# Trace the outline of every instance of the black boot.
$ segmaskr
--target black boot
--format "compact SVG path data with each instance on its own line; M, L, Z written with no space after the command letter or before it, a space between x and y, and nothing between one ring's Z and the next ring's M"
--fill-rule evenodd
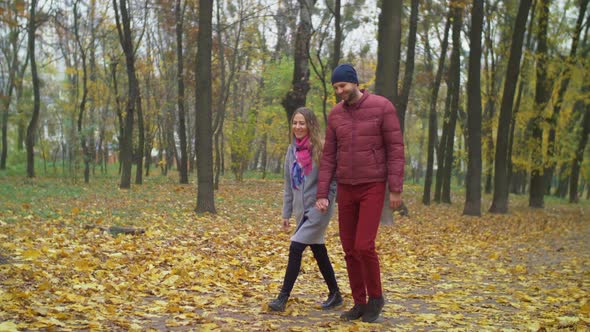
M373 322L378 319L384 305L384 299L382 295L381 297L377 298L369 298L366 309L362 316L362 321L365 322Z
M271 311L278 311L280 312L285 311L286 304L288 300L289 296L289 294L283 293L281 292L275 300L271 301L268 305Z
M340 319L343 320L348 321L355 320L361 318L361 317L366 309L366 304L355 304L351 309L341 314Z
M326 301L322 303L321 308L324 310L335 308L341 305L342 305L343 301L340 291L333 291L335 292L330 292L330 293L327 300Z

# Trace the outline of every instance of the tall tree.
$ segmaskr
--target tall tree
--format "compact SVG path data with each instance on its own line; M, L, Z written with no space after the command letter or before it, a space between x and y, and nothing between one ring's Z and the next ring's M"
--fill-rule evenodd
M8 78L6 82L1 85L0 98L1 119L0 120L2 128L1 135L0 169L6 169L7 156L8 150L8 122L10 106L12 99L13 93L16 87L17 81L17 74L19 70L19 59L21 28L18 23L19 17L23 14L15 2L6 11L0 19L4 23L8 26L8 35L7 42L3 43L1 51L5 61L3 61L6 67L0 66L0 68L8 71Z
M40 107L40 83L37 66L35 53L36 41L36 31L38 26L37 15L37 0L31 0L30 6L28 26L28 50L33 86L34 101L31 119L27 127L26 136L27 173L28 178L35 177L34 160L34 149L36 137L36 133L39 119Z
M85 114L88 95L88 79L87 56L87 50L85 45L83 45L80 34L80 13L79 11L80 1L76 0L73 7L74 23L74 34L82 62L82 95L79 107L77 125L77 129L83 153L84 167L84 179L85 183L89 183L91 155L87 143L87 138L83 129L84 113Z
M495 150L493 133L494 121L496 117L496 108L498 103L499 89L501 81L500 77L497 73L499 66L497 52L495 51L496 45L494 36L498 23L494 21L495 17L494 13L498 11L499 0L493 2L487 0L484 4L485 12L484 19L488 17L484 24L484 38L485 42L484 51L484 69L486 86L485 91L485 103L482 124L482 148L484 149L483 160L484 165L482 169L485 183L484 190L486 194L492 193L493 170L494 164L494 154Z
M277 40L272 57L273 60L279 60L283 55L292 56L293 52L292 42L293 38L289 38L290 35L296 34L297 8L297 2L300 0L279 0L278 3L279 8L278 9L276 15L273 15L276 21L277 31L277 36L282 36Z
M579 199L578 186L581 166L584 160L584 154L590 133L590 102L587 101L587 97L590 92L590 63L588 60L588 56L590 53L590 45L588 45L588 25L587 27L580 57L582 60L584 71L584 75L583 84L581 90L581 98L577 100L574 106L574 120L581 118L581 122L580 131L577 138L577 144L574 156L571 161L571 172L569 184L569 203L577 203Z
M565 62L565 67L561 75L561 81L558 88L556 100L553 104L553 112L549 120L548 148L547 153L548 164L545 170L545 177L546 187L550 189L556 163L554 160L554 156L556 153L556 146L555 144L557 124L564 99L565 94L568 88L572 74L572 70L576 63L576 56L581 33L583 27L583 23L588 5L589 0L580 0L579 2L580 6L577 20L572 39L570 53Z
M197 171L198 176L196 213L202 213L207 212L212 213L216 213L214 198L213 167L212 142L212 91L211 80L212 28L213 0L199 0L199 25L197 45L196 74L196 89L197 93L195 114L196 118L196 131Z
M536 21L536 11L537 2L536 0L531 3L529 22L527 29L524 51L530 55L524 57L520 66L520 76L511 119L508 139L507 166L507 182L512 192L516 194L525 192L526 180L526 170L520 169L517 171L514 170L513 155L515 144L515 139L517 131L517 117L522 103L524 92L528 87L532 85L530 77L531 73L525 70L534 59L532 55L533 53L533 45L535 32L533 28ZM512 181L513 177L516 180Z
M124 112L121 125L123 129L120 145L120 155L122 170L120 184L120 188L125 189L130 188L131 182L131 175L133 159L133 132L134 116L139 114L139 109L141 106L139 83L137 77L135 65L135 50L131 26L131 18L129 14L127 0L113 0L113 5L115 12L116 25L119 37L119 41L122 47L125 57L128 88L128 96L126 104L126 112ZM139 169L139 179L136 172L136 181L141 178L142 169ZM140 142L142 146L144 142ZM139 150L141 152L143 147Z
M333 62L337 67L338 61L333 54L330 59L326 59L324 46L328 38L330 29L329 27L329 23L336 15L331 10L323 12L321 20L316 29L314 29L313 36L311 42L313 45L309 48L316 50L310 56L310 65L318 80L321 87L322 113L325 126L327 123L327 107L329 95L332 91L329 80L329 72L334 69ZM333 52L338 52L337 56L340 57L339 52L334 49ZM340 26L334 28L341 30ZM338 16L340 15L339 8L338 10Z
M532 121L532 147L531 151L532 167L529 196L529 206L536 208L544 208L544 201L545 185L543 172L544 170L543 145L543 129L542 125L543 119L543 112L551 97L551 82L547 79L548 63L547 40L550 0L539 0L540 5L539 10L537 37L537 52L535 100L534 107L536 114Z
M507 69L501 105L500 114L497 132L494 174L494 191L492 204L489 211L493 213L506 213L508 210L508 195L509 191L508 176L508 159L512 157L508 153L508 139L510 128L514 98L519 74L522 49L528 14L531 4L531 0L521 0L515 23Z
M481 176L482 172L481 167L482 163L481 150L481 131L482 123L481 88L480 73L482 49L481 44L481 37L483 26L483 21L484 11L483 0L474 0L471 13L470 51L469 56L468 83L468 114L467 118L468 124L468 161L466 183L466 200L463 213L467 215L481 216Z
M342 36L341 11L341 0L334 0L334 7L332 13L334 17L334 38L330 64L329 66L331 70L338 66L341 56L341 50L343 37Z
M459 108L461 66L460 60L461 48L461 32L463 13L462 5L457 1L452 1L453 22L452 23L452 36L453 48L451 54L449 74L449 92L447 96L447 101L449 108L448 116L445 117L445 125L443 129L443 137L446 139L441 139L441 146L444 145L444 149L438 149L442 152L443 163L439 165L439 169L442 173L441 180L442 180L441 189L441 201L445 203L451 203L451 187L452 171L454 159L454 146L456 126Z
M590 103L581 101L576 103L576 107L581 109L583 113L581 124L581 132L579 133L577 145L574 158L572 159L571 166L571 177L569 185L569 203L577 203L579 199L578 195L578 185L581 165L584 160L584 154L590 133ZM586 93L590 92L590 84L586 83L585 89ZM589 77L585 82L589 82Z
M97 0L90 0L89 3L88 14L90 34L90 39L88 47L89 59L89 81L95 92L91 94L89 99L90 105L88 112L88 119L90 124L90 128L88 138L88 158L91 165L92 163L92 174L95 174L96 165L99 158L97 154L102 150L102 142L99 137L98 145L94 133L97 128L99 133L103 133L103 139L104 137L104 128L101 128L101 121L97 120L96 110L102 98L97 98L98 93L96 88L99 81L96 54L98 37L97 36L97 30L100 28L101 22L97 20ZM108 100L110 96L101 96ZM108 105L109 103L105 101L104 105Z
M403 133L405 129L405 122L406 112L412 84L415 60L415 50L417 31L417 26L420 0L412 0L411 5L411 9L409 25L408 42L406 57L406 67L405 67L403 84L400 95L398 99L397 112L400 122L400 126Z
M186 131L185 102L184 71L183 42L183 30L184 14L186 6L186 1L183 6L182 0L176 0L175 10L176 22L176 44L177 66L177 81L178 93L177 97L178 117L178 132L180 143L180 158L178 168L181 184L188 184L188 156Z
M381 12L379 16L378 30L377 61L375 84L375 93L383 96L390 100L397 108L398 98L398 84L401 52L401 26L402 0L392 0L388 1L381 1ZM400 124L403 123L401 117Z
M428 139L428 146L427 167L424 187L423 200L422 200L425 205L429 205L431 197L431 189L433 174L434 156L434 152L437 141L437 101L443 74L448 45L448 38L451 25L451 15L449 10L444 30L444 36L441 45L441 49L436 77L431 86L431 95L429 104ZM430 49L428 41L426 42L426 50L429 51ZM439 162L439 167L443 164Z
M220 180L220 176L223 171L223 165L224 157L223 148L224 124L226 116L226 112L231 88L236 81L234 78L239 69L238 58L241 58L239 50L247 14L244 10L243 4L240 0L239 6L237 23L233 25L234 36L233 43L229 48L233 50L230 57L226 53L226 48L224 44L224 32L228 33L227 25L222 22L222 14L221 1L217 1L216 6L216 14L217 18L216 31L217 47L220 84L216 108L216 115L213 121L213 129L215 153L214 178L214 188L218 189Z
M141 94L139 85L139 81L137 78L136 68L134 68L135 82L137 86L137 93L135 99L136 104L137 126L137 146L136 150L133 154L136 160L136 171L135 184L142 184L143 180L143 162L144 152L146 148L144 116L143 112ZM142 30L138 39L137 44L133 50L132 56L135 58L137 48L146 30L147 24L142 24ZM143 21L147 23L147 16L148 12L147 8L149 1L145 0L144 5L144 14ZM122 2L127 0L119 0Z
M297 28L297 32L295 41L294 58L294 66L292 86L288 93L283 99L281 103L286 112L287 122L289 122L294 112L298 107L305 106L306 102L307 94L310 88L309 79L310 74L309 65L309 50L312 31L312 14L317 0L299 0L300 10L300 20Z
M393 42L400 45L394 45L393 49L395 50L394 57L396 62L393 66L394 73L393 84L395 87L393 92L394 96L389 100L396 105L396 110L402 132L404 132L405 124L405 115L408 103L413 77L416 39L417 33L417 24L418 18L419 0L412 0L409 24L408 43L406 57L406 66L404 74L403 86L401 90L401 95L397 90L399 74L399 58L401 57L401 41L398 39ZM384 204L381 219L381 224L389 224L393 222L391 218L393 211L390 209L388 204ZM393 12L394 34L401 34L401 12ZM379 39L381 54L383 54L383 49L389 46L380 44L386 40ZM381 20L387 20L387 16L381 15L379 19L379 24L388 24ZM377 59L387 62L391 60L379 58ZM377 69L377 76L384 77L379 74L379 69ZM382 1L383 7L387 6ZM376 92L378 86L376 80ZM386 201L388 195L386 190ZM380 28L379 36L382 32ZM399 4L401 8L401 0ZM391 9L387 8L388 12ZM379 81L380 84L384 82Z

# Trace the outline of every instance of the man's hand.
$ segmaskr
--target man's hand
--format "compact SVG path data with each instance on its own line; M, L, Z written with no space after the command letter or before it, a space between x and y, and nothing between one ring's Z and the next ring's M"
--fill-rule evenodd
M401 193L397 192L390 192L389 197L389 204L390 208L394 210L398 209L401 205L402 202Z
M283 219L282 226L282 228L284 231L288 231L289 230L290 222L289 224L289 219Z
M316 210L317 208L320 212L324 213L327 211L329 204L329 200L325 198L321 198L316 201Z

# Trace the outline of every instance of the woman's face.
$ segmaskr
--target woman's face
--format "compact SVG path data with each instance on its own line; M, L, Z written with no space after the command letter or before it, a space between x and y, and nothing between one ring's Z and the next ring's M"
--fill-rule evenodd
M292 127L292 131L295 136L297 139L301 139L308 135L308 129L306 121L303 115L299 113L297 113L293 118Z

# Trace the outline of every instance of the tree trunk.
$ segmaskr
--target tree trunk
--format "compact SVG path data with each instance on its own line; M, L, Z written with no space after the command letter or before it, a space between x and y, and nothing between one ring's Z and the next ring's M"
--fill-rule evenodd
M343 35L342 31L341 18L341 0L334 0L334 8L333 12L334 18L334 37L333 46L330 63L330 69L332 70L338 66L341 56L341 51Z
M28 27L28 50L31 68L31 72L33 84L33 90L34 98L33 111L30 122L27 127L26 136L27 171L27 177L31 178L35 177L34 160L34 148L39 117L40 109L40 82L37 69L35 50L36 43L35 36L38 23L36 20L36 12L37 0L31 0Z
M445 145L444 163L442 181L442 191L441 202L451 204L451 184L454 155L454 145L456 125L458 115L460 91L460 80L461 66L460 62L461 44L462 8L457 3L453 9L454 15L452 40L453 38L453 50L451 56L451 65L449 73L451 83L449 90L451 91L450 114L449 122L447 128L446 142L440 142Z
M297 32L295 41L294 58L294 71L291 89L283 99L281 103L286 112L287 122L291 121L291 118L295 110L299 107L305 106L307 94L310 88L309 79L310 74L309 65L309 53L310 41L312 33L312 13L317 0L299 0L300 8L300 21L297 28Z
M529 173L525 170L520 170L516 172L519 177L516 185L512 186L511 183L515 173L513 169L512 155L515 138L516 126L516 120L520 107L525 84L530 84L528 75L524 69L529 67L528 66L529 59L525 56L520 67L520 72L521 72L518 85L518 90L515 103L513 108L512 117L510 121L510 126L508 142L507 163L507 183L513 193L518 194L524 194L526 191L526 183L528 183L528 179ZM525 50L532 53L535 17L537 1L533 1L531 5L529 22L527 32Z
M136 160L136 175L135 184L142 184L143 166L144 152L146 143L145 142L145 129L140 93L139 82L137 79L133 82L136 86L136 105L138 137L137 153L135 154Z
M569 203L576 203L579 201L578 190L578 184L581 166L584 160L584 153L590 132L590 103L581 100L575 105L579 108L585 110L582 120L582 131L578 137L578 140L575 155L571 163L571 175L569 193ZM590 82L587 77L585 80L585 85L583 91L590 91ZM584 76L589 76L588 74Z
M535 101L534 108L537 113L532 121L532 138L533 142L531 151L532 161L532 171L529 195L529 206L535 208L544 208L545 181L543 173L544 169L543 150L543 130L542 126L543 118L543 112L551 97L551 83L547 78L548 63L547 58L547 37L550 0L540 0L540 12L538 24L537 39L537 47L536 58L537 56Z
M485 33L485 61L484 70L486 77L486 103L484 108L482 136L482 147L485 147L483 174L485 181L484 190L486 194L492 193L494 158L495 147L493 133L494 122L498 98L499 85L499 81L497 73L498 69L496 55L494 51L493 29L493 14L498 10L497 2L490 4L488 0L483 4L486 8L484 17L488 17L488 23L484 24L486 28Z
M8 80L6 83L6 91L2 92L0 105L2 106L1 123L2 123L1 136L1 142L2 148L0 152L0 169L4 170L6 167L8 147L8 118L10 105L16 84L16 77L18 66L18 61L19 47L18 40L20 32L18 26L11 26L8 43L10 46L10 54L6 54L6 59L9 64L8 71Z
M123 117L124 128L122 138L120 143L122 168L120 186L121 189L128 189L131 185L131 177L133 158L133 118L135 113L140 114L138 107L141 107L139 95L139 86L135 69L135 57L131 27L131 20L127 6L127 0L120 0L117 5L117 0L113 0L113 4L115 11L116 24L121 46L125 55L126 65L126 71L128 79L128 99L126 105L126 112ZM141 169L139 172L139 180L141 180ZM140 143L143 150L143 139ZM138 179L136 174L136 184ZM142 138L140 134L139 138Z
M569 56L565 62L565 67L561 75L561 81L557 95L557 99L553 105L553 112L549 121L550 127L549 126L548 147L547 156L548 164L545 170L545 175L546 187L550 190L552 180L555 169L555 164L554 157L557 148L555 144L556 134L556 130L561 109L564 97L569 85L572 74L572 70L576 63L576 55L580 37L582 31L585 15L589 0L581 0L578 18L572 39L572 42Z
M176 162L176 167L178 168L180 158L178 152L176 148L176 142L174 136L174 127L175 122L174 115L174 109L170 109L167 116L168 120L167 130L165 135L166 147L165 151L166 155L165 158L167 171L168 170L172 169Z
M77 123L77 129L82 149L84 164L84 179L85 183L89 183L90 169L90 155L86 139L87 141L86 135L83 130L84 113L86 110L86 106L88 94L88 81L87 59L86 50L82 44L79 33L79 15L78 10L79 0L74 2L73 10L74 20L74 28L76 43L77 44L82 62L82 97L80 102Z
M181 184L188 184L188 162L187 141L186 130L185 105L184 69L183 48L183 32L184 10L185 7L181 8L182 4L182 0L176 0L175 15L176 13L176 42L177 64L177 76L178 98L177 102L178 106L178 114L179 126L178 131L180 143L180 161L178 167L179 175Z
M381 1L381 12L379 16L378 35L377 64L375 82L375 93L384 96L397 107L398 97L398 83L400 63L401 37L401 22L402 0ZM401 124L403 119L398 115Z
M438 67L435 80L432 83L432 94L430 100L429 112L428 149L427 166L423 197L423 202L426 206L430 204L431 188L433 175L434 159L434 154L437 138L437 105L439 89L441 84L448 44L448 39L451 22L451 16L449 13L445 26L443 41L442 41ZM427 54L430 54L430 47L427 39L426 41L426 46ZM440 170L441 165L439 162L438 166Z
M466 200L463 212L464 215L481 216L481 179L482 171L481 167L482 163L481 152L481 130L482 124L481 119L482 115L480 70L481 66L481 37L483 25L483 0L474 0L471 14L472 23L471 21L470 44L468 79L468 115L467 119L468 135L468 161L466 179Z
M558 187L554 195L560 198L565 198L567 194L569 186L569 180L568 169L569 165L567 163L563 163L560 167L558 178Z
M27 49L27 53L24 65L20 69L16 83L15 83L17 111L17 151L23 151L25 138L26 134L25 118L23 115L23 108L19 106L22 99L24 88L25 75L26 69L30 60L30 56L28 52L28 46Z
M405 130L405 117L412 84L415 58L415 50L417 31L417 25L419 9L419 0L412 0L411 5L411 10L409 28L407 53L406 56L406 67L404 73L404 80L401 94L398 99L399 99L398 104L396 109L400 123L400 127L403 133Z
M447 77L446 81L447 91L442 122L442 132L437 150L437 167L434 200L437 204L441 202L442 190L445 171L445 156L447 137L449 133L448 124L449 126L451 115L451 104L453 97L452 81ZM452 61L450 61L449 70L450 73L452 66Z
M512 157L508 153L508 139L512 114L512 110L516 86L520 70L520 65L524 35L526 28L526 22L531 4L531 0L521 0L514 28L507 70L507 76L504 82L504 87L497 133L494 172L494 191L492 204L489 211L493 213L506 213L508 210L508 204L509 184L507 179L508 175L508 159Z
M96 43L97 41L96 32L98 28L98 24L96 18L96 0L91 0L89 4L88 13L90 19L92 23L90 29L91 37L89 47L89 79L92 86L96 86L97 78L96 51ZM96 168L98 150L101 149L101 143L97 144L94 130L91 130L87 138L88 140L87 147L88 145L89 173L90 171L90 165L92 168L92 174L94 177ZM91 96L90 101L91 103L88 112L88 120L92 127L95 127L96 119L96 98ZM110 96L108 96L106 101L110 101Z
M239 20L236 35L232 49L234 50L233 54L229 62L229 78L226 77L226 60L225 49L222 35L224 27L221 23L222 22L221 9L221 3L217 1L216 13L218 22L216 31L218 56L220 76L220 86L221 86L217 103L217 114L214 121L213 130L215 148L214 181L214 188L216 191L219 187L220 177L223 171L223 153L222 142L224 123L227 105L230 94L230 89L234 79L238 67L237 63L239 44L240 44L243 27L243 20Z
M122 175L123 173L123 149L124 147L123 140L125 136L125 121L122 110L118 87L117 70L117 62L111 62L111 74L113 83L113 87L115 98L115 103L116 111L118 122L118 135L119 149L118 154L119 170L119 174ZM131 171L129 171L129 179L128 184L126 188L129 188L130 182L130 177Z
M283 55L288 56L293 56L293 49L292 45L289 45L289 41L297 38L288 38L289 34L295 34L296 14L297 10L295 5L293 5L294 0L279 0L278 3L279 8L275 16L277 31L277 36L282 36L282 38L277 38L277 42L272 57L273 61L279 60Z
M198 179L196 213L202 213L207 212L216 214L214 198L213 167L212 142L212 101L211 70L212 38L212 16L213 0L199 0L199 27L197 40L198 46L196 64L196 86L195 88L198 92L196 100L196 109L195 113L196 119L197 169Z

